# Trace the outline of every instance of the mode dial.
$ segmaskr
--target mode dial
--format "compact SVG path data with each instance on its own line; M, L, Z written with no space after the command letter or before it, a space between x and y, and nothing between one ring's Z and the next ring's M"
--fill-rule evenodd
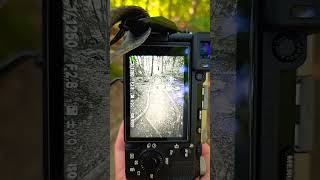
M277 35L273 41L272 46L273 52L277 59L283 62L288 63L304 60L306 57L306 38L304 34L293 32L289 32L285 33L281 33Z
M161 154L156 151L152 150L148 150L148 151L143 152L140 157L141 166L144 170L148 171L152 171L154 172L160 170L163 165L163 159L161 155Z

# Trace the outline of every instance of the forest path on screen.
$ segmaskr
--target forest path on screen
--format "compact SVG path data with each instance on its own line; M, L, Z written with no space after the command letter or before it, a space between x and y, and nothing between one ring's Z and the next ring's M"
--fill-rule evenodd
M131 136L136 137L181 137L183 134L182 128L183 129L182 121L183 117L183 102L179 102L179 99L183 98L183 94L179 93L183 87L175 88L167 81L161 76L154 76L153 78L146 82L143 80L136 83L136 87L141 87L140 91L143 92L140 97L136 99L135 103L136 107L135 112L140 112L134 120L134 126L136 127L131 130Z

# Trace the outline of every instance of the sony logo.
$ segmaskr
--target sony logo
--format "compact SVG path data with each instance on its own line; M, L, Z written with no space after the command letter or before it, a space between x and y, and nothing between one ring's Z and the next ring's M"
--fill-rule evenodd
M286 180L293 180L294 174L294 156L292 155L287 155L286 162Z

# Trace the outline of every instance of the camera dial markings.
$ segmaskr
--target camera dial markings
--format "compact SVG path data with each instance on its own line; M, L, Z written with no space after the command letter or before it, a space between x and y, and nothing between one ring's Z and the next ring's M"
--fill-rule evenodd
M130 170L130 172L135 172L135 168L133 167L131 167Z

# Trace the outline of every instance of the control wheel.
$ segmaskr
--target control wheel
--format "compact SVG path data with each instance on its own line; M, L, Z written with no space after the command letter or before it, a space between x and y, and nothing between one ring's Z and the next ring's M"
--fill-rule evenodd
M148 150L150 151L146 151L141 154L140 159L142 169L146 170L148 172L154 172L158 171L162 168L163 164L163 159L160 153L156 152L158 151Z
M293 32L290 32L286 33L282 33L275 37L273 41L272 47L274 55L278 58L277 59L283 62L288 63L304 60L306 56L306 38L304 34L301 34Z

